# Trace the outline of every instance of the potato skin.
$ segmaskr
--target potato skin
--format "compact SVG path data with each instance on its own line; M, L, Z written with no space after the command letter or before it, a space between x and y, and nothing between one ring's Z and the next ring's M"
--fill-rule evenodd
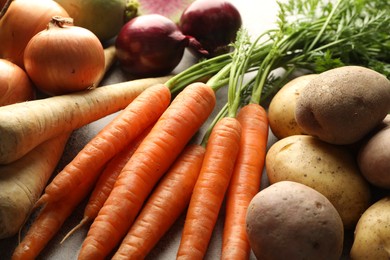
M358 154L357 159L359 167L363 175L369 182L375 186L383 188L390 189L390 122L387 126L382 128L369 138L361 147Z
M270 147L266 157L266 171L268 179L271 184L281 181L289 180L298 182L306 185L318 191L328 198L338 211L344 223L344 227L348 229L354 227L362 213L368 208L371 198L371 193L368 182L362 176L357 165L355 158L347 148L330 144L308 135L295 135L279 140Z
M302 88L305 87L310 80L317 76L317 74L308 74L293 79L283 86L276 94L272 99L269 106L268 110L268 114L270 127L274 135L279 139L292 135L301 134L305 134L304 130L298 125L295 119L295 109L297 100L300 94Z
M315 79L311 80L301 92L296 105L296 119L298 124L306 133L317 137L327 142L335 144L351 144L360 140L369 132L382 121L390 110L390 82L386 77L379 73L370 69L358 66L346 66L327 71L320 74Z
M329 260L336 259L340 259L343 247L343 237L344 233L342 221L337 211L327 198L313 189L307 186L296 182L282 181L269 186L258 193L252 200L248 208L246 220L248 237L252 250L258 259L269 260L320 259Z
M363 214L357 223L354 235L354 239L350 254L351 259L355 260L362 259L390 259L390 250L389 252L390 244L390 197L384 197L369 207Z

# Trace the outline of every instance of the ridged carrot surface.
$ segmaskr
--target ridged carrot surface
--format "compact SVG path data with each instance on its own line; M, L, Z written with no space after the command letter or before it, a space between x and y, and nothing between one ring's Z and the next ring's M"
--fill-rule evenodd
M119 243L121 239L125 236L146 199L155 185L168 169L190 140L210 115L216 103L215 93L211 88L202 83L195 83L188 86L176 96L168 108L159 119L121 172L109 197L92 224L79 254L79 259L104 259Z
M238 153L241 133L241 128L240 124L236 118L229 117L225 117L218 122L214 127L210 135L207 143L205 155L201 170L192 195L185 220L183 231L177 255L177 259L203 259L206 253L220 210L226 191L228 187L236 158Z
M65 166L63 170L57 174L50 184L46 187L45 192L39 200L38 204L43 204L49 201L58 201L72 192L84 181L95 178L101 169L107 162L128 145L148 127L156 121L169 105L171 97L169 89L162 85L155 85L145 90L118 115L84 146L83 148L69 164Z
M175 162L168 172L155 189L145 205L115 254L112 259L114 260L125 259L144 259L153 248L179 217L184 212L187 207L203 161L205 150L203 146L197 145L189 145Z
M250 258L250 247L246 232L246 213L248 205L252 199L260 190L261 178L264 165L268 136L268 121L267 114L263 107L257 104L250 104L243 107L238 113L237 118L241 125L242 129L242 133L239 152L226 196L226 208L223 232L222 249L222 259L242 260Z

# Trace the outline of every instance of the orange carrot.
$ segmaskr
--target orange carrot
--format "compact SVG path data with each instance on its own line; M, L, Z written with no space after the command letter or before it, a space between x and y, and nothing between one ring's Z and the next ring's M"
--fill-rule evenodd
M222 255L221 259L232 259L236 260L245 259L249 259L250 253L250 246L247 238L245 221L246 217L246 211L249 203L255 194L260 190L261 178L264 165L268 135L268 121L266 111L259 104L250 104L243 107L238 113L237 118L242 127L242 133L239 153L237 158L229 187L226 196L226 209L222 245Z
M88 195L95 180L91 179L83 183L75 190L65 197L59 202L49 202L43 207L34 220L20 244L19 243L12 255L12 260L19 260L36 259L37 257L47 244L59 230L65 221L67 219L84 197Z
M89 123L125 108L130 102L144 90L152 85L164 83L171 76L163 77L141 79L118 83L80 92L24 102L14 104L0 107L0 164L7 164L20 158L39 144L49 139L74 130Z
M65 240L78 229L82 226L96 218L99 211L108 197L112 189L119 174L127 162L133 154L138 147L141 142L144 138L149 132L151 127L149 127L139 136L127 147L119 153L107 163L99 177L95 186L85 207L83 217L79 224L66 234L61 243Z
M115 254L112 259L144 259L161 238L169 229L184 211L188 205L195 183L199 174L203 159L205 150L203 146L197 145L189 145L183 152L158 185L148 200Z
M45 192L38 201L38 205L52 201L58 201L76 189L79 184L89 178L93 179L98 174L100 169L114 156L130 143L145 130L148 126L152 125L169 105L171 96L169 89L162 85L156 85L145 90L93 138L85 146L69 164L59 173L55 177L51 183L46 187Z
M166 111L162 115L121 172L110 195L91 226L79 254L79 259L104 259L118 244L128 231L145 200L157 182L168 169L192 137L198 130L211 113L216 103L215 94L211 88L202 83L195 83L188 86L178 94Z
M199 176L193 191L185 220L182 236L177 255L177 259L203 259L206 253L210 239L218 217L219 213L231 176L236 158L238 153L241 133L241 126L237 119L232 117L224 117L214 126L207 143L205 156Z

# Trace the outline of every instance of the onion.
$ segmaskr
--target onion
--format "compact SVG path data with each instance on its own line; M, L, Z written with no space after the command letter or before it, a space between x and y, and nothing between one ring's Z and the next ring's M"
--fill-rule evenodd
M115 44L117 57L121 67L125 71L135 76L148 77L165 75L171 72L178 64L181 60L186 47L198 44L193 38L188 37L181 33L178 27L173 21L168 18L158 14L149 14L136 17L125 24L122 28L117 37Z
M31 100L35 98L35 91L32 83L23 69L9 61L4 59L0 59L0 106L8 105L19 102Z
M84 28L71 25L73 20L59 17L53 17L46 30L43 30L32 38L26 47L24 57L24 63L27 73L38 89L47 94L52 95L58 95L83 90L94 87L94 83L97 82L104 71L105 60L103 47L98 38L90 31Z
M208 53L209 58L229 51L229 44L234 41L238 30L241 27L242 23L241 15L234 5L227 1L221 0L196 0L184 10L181 16L179 26L183 34L194 37ZM193 52L200 55L204 54L197 49L192 47Z
M16 64L23 69L23 52L29 40L37 33L45 29L52 17L56 15L66 17L69 15L59 4L52 0L13 0L5 14L0 21L0 58L9 60Z

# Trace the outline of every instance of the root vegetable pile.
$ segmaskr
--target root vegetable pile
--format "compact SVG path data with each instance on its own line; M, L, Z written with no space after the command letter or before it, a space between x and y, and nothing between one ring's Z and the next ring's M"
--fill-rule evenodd
M351 255L355 259L387 254L383 252L374 254L364 248L379 246L383 241L368 239L365 245L360 237L373 237L381 229L373 226L370 212L378 212L378 219L390 225L383 215L388 206L387 198L374 196L376 189L388 191L389 153L389 129L386 117L390 110L389 30L390 26L389 6L378 0L363 0L311 1L298 0L280 3L276 27L252 39L236 15L235 38L223 43L225 52L201 49L212 53L176 75L139 79L0 107L0 186L18 193L13 201L0 194L0 236L7 237L16 234L31 213L35 214L12 255L13 259L36 259L73 212L87 200L79 224L67 231L63 242L82 226L88 230L77 254L79 259L144 259L182 215L184 222L176 254L177 259L205 259L218 218L223 217L221 259L249 259L252 253L265 259L305 258L322 257L337 259L342 255L344 234L356 230L356 239ZM122 111L85 145L59 173L53 174L71 131L120 110ZM105 73L124 46L119 42L132 43L126 34L117 39L117 45L105 50ZM142 65L155 66L148 54L139 53L143 64L135 62L143 77L149 75ZM168 69L160 71L155 75L169 74L180 60L187 42ZM200 48L207 46L203 41L179 34ZM169 24L166 35L181 33L176 25ZM263 168L270 186L261 191ZM270 129L278 140L267 149ZM296 73L302 71L312 75L290 81ZM217 92L226 89L226 100L217 99ZM136 17L123 28L150 16ZM142 43L137 42L131 47L141 51ZM204 0L198 0L200 5L207 9ZM122 52L119 61L129 53ZM273 73L280 68L282 73Z

